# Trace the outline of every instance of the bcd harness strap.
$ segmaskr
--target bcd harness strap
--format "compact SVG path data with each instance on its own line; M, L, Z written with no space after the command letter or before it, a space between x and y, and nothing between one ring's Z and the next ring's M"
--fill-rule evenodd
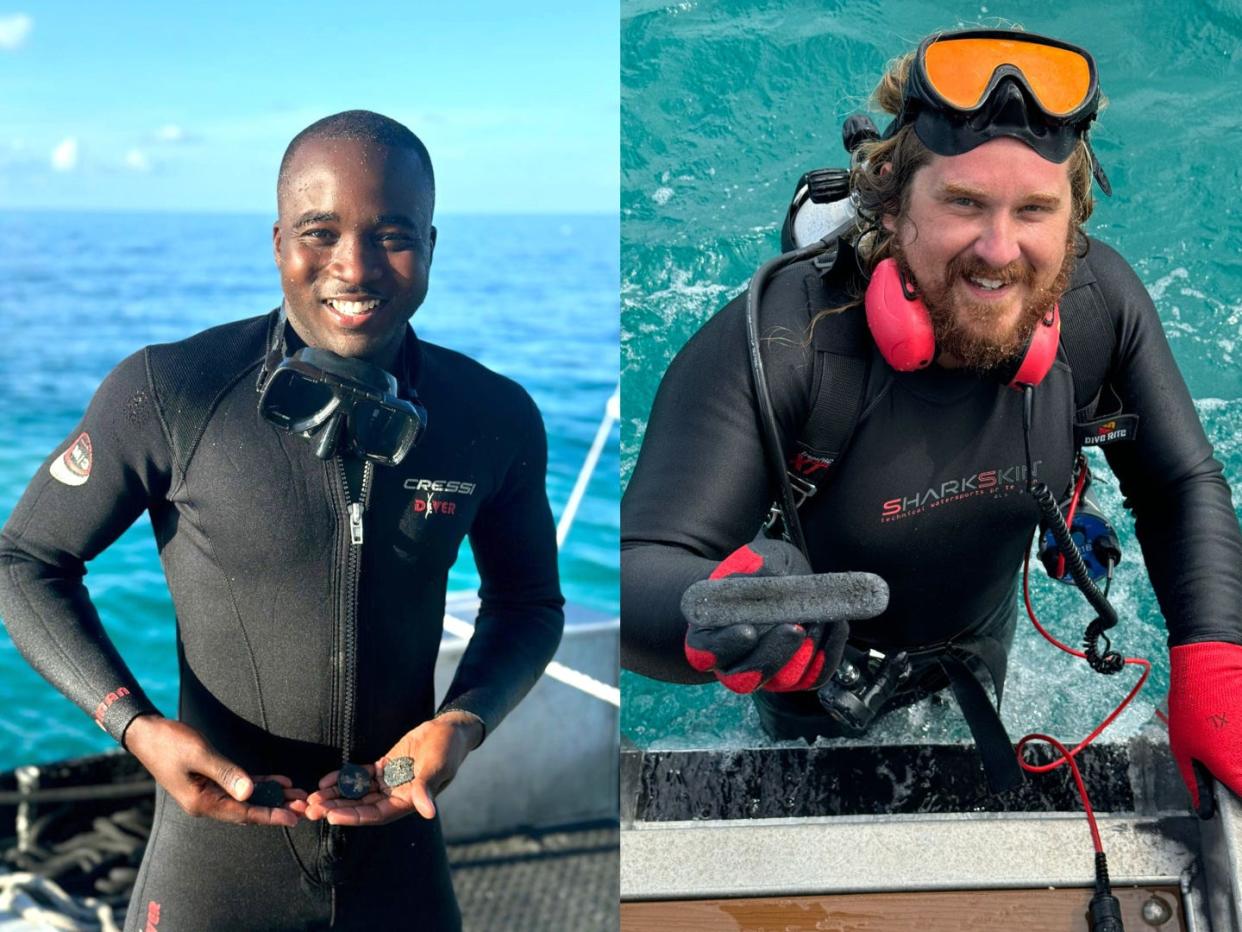
M819 315L812 336L815 354L811 410L787 460L787 473L799 508L830 480L835 463L845 454L868 398L869 384L881 365L860 306L843 310ZM1121 413L1121 404L1106 380L1117 342L1109 309L1084 257L1080 262L1069 289L1061 300L1061 350L1072 371L1075 403L1074 431L1076 448L1134 438L1138 417ZM1005 648L992 637L969 637L936 648L936 660L948 679L978 748L991 789L998 793L1015 787L1024 779L998 711L1007 663ZM810 316L832 305L829 295L842 293L839 286L857 269L855 253L847 242L811 261L804 287ZM979 666L986 670L997 694L994 705L979 677ZM773 505L769 528L781 527L779 504Z

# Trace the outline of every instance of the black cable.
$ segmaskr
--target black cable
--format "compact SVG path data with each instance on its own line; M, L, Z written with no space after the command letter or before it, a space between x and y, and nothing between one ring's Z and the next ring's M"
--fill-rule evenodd
M1095 892L1089 904L1088 916L1089 928L1092 932L1124 932L1120 902L1112 894L1105 853L1100 851L1095 854L1095 871L1096 875Z
M792 264L821 254L836 247L837 239L835 235L796 250L781 254L760 267L751 279L747 294L746 319L749 355L763 443L770 467L777 477L780 493L782 518L786 536L809 559L809 555L797 510L797 502L787 474L785 459L773 411L761 354L758 319L763 290L768 281L775 273Z

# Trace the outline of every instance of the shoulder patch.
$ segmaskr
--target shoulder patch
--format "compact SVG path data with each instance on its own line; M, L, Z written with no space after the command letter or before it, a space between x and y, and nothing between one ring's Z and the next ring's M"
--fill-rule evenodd
M92 466L92 444L88 433L83 432L63 454L51 463L50 472L53 478L62 483L71 486L82 486L89 478Z

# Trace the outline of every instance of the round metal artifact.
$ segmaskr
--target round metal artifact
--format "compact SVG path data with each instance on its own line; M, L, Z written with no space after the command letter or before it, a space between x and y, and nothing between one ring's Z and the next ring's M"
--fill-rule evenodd
M245 802L250 805L277 808L285 803L284 788L279 782L272 780L263 780L255 783L252 794Z
M413 760L409 757L400 757L388 761L383 770L383 779L386 785L391 788L399 786L409 782L414 778Z
M352 800L357 800L362 798L370 791L372 783L371 776L364 767L351 763L344 763L341 768L338 775L337 787L341 797Z

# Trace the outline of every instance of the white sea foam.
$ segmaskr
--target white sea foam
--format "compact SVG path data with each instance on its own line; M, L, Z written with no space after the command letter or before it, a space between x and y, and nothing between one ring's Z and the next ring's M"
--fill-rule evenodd
M1190 277L1188 270L1182 266L1172 270L1147 288L1154 303L1162 300L1168 288L1180 280L1186 280Z

